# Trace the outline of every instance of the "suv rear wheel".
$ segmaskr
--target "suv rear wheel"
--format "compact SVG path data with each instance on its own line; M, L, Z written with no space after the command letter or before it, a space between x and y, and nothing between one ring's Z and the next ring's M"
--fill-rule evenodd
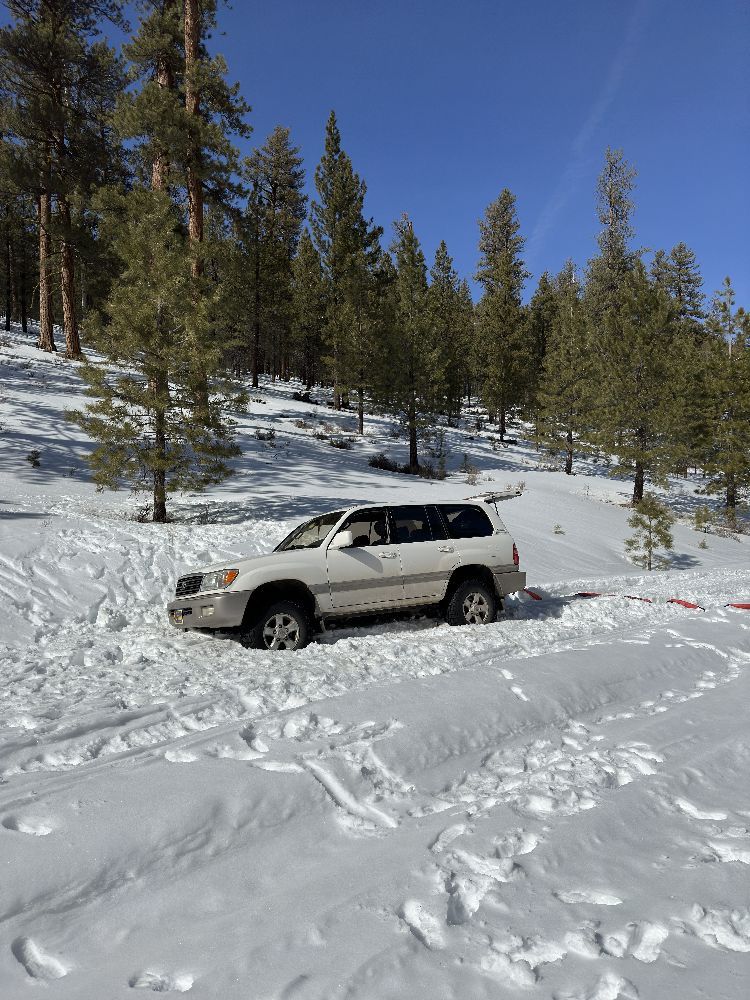
M307 614L302 607L291 601L281 601L272 603L259 618L248 634L249 645L253 648L269 650L284 650L291 651L303 648L309 643L311 630Z
M496 620L498 609L498 600L493 590L480 579L471 579L459 584L451 595L446 608L445 619L449 625L456 626L471 624L489 624Z

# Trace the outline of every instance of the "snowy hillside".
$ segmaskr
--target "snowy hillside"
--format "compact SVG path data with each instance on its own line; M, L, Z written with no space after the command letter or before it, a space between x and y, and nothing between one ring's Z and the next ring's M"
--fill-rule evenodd
M74 365L40 353L18 331L3 336L0 352L0 853L0 998L17 1000L44 982L48 995L69 1000L123 1000L141 989L222 1000L476 1000L522 996L576 1000L736 1000L750 994L750 614L724 605L750 599L750 542L698 535L689 525L697 483L677 481L669 499L676 512L674 570L645 574L624 558L629 488L592 463L573 478L542 469L531 443L493 450L492 435L469 424L447 432L449 480L433 483L371 469L366 459L380 450L403 462L406 448L390 420L373 416L349 450L331 447L330 438L355 430L355 416L291 398L296 385L263 385L240 422L242 454L235 477L208 494L175 500L173 524L137 523L138 499L95 491L86 473L87 442L63 412L84 402ZM180 572L234 555L267 552L301 519L348 502L464 498L492 485L525 484L525 493L502 509L538 601L525 594L507 602L506 615L493 626L456 629L425 619L330 631L299 653L250 652L234 641L171 630L163 610ZM474 487L457 471L465 455L482 473ZM667 603L669 597L695 601L705 612ZM607 595L587 600L573 596L583 590Z

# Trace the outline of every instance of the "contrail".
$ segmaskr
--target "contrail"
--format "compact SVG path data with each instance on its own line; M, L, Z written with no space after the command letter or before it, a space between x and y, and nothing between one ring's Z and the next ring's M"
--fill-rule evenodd
M552 195L542 210L528 243L527 262L531 261L537 254L547 234L553 227L560 213L568 201L584 172L586 148L617 94L625 72L648 14L649 0L638 0L630 16L624 38L611 64L602 90L573 141L569 161Z

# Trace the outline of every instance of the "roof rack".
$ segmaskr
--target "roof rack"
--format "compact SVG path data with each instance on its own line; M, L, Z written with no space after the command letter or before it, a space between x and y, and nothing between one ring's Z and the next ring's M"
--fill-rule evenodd
M481 501L488 504L494 504L500 501L516 498L522 495L522 490L516 488L515 490L491 491L481 493L465 498L467 500L474 500Z

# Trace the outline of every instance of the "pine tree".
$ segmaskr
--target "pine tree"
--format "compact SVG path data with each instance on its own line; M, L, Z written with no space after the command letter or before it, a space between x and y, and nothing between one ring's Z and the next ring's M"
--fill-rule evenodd
M476 348L477 372L481 382L483 399L491 415L498 415L501 440L505 435L507 411L522 400L529 379L530 355L523 320L522 289L528 275L521 257L524 243L516 213L515 196L505 188L496 201L487 208L484 219L480 221L480 261L476 277L483 287L483 296L477 311L478 333Z
M744 493L750 485L750 352L747 343L747 322L744 310L734 310L735 294L731 281L727 276L720 290L716 292L712 300L708 323L708 328L712 336L709 369L711 432L705 460L705 470L710 480L706 491L724 494L727 517L732 523L736 517L736 509Z
M652 493L645 493L633 514L628 518L628 525L635 530L635 534L625 542L625 548L635 563L651 571L657 565L666 568L669 564L669 556L657 554L660 549L668 553L673 550L673 537L671 533L674 517L666 506L660 503Z
M326 291L320 259L308 232L305 228L299 242L298 252L292 264L292 350L308 390L314 385L319 375L318 364L323 347L326 310Z
M379 258L381 229L365 219L363 213L366 186L354 171L350 159L343 150L335 113L331 112L327 123L324 154L315 172L315 185L318 197L311 205L311 228L313 240L321 260L327 287L327 311L326 338L331 353L325 360L331 372L334 386L334 404L338 410L348 396L348 391L361 383L367 361L357 346L362 339L359 335L364 319L360 311L366 301L371 272Z
M618 465L612 470L615 475L632 474L634 478L633 504L641 502L647 476L660 483L675 464L676 423L679 417L678 395L674 389L679 383L680 358L675 349L677 330L674 304L668 295L650 281L643 265L639 261L618 290L619 306L605 315L601 332L597 332L592 348L595 352L596 407L593 415L596 422L594 440L605 450L618 456Z
M289 129L278 126L270 135L263 146L255 151L247 164L246 173L251 189L244 228L246 249L249 299L252 303L251 365L253 386L257 387L263 349L269 359L272 377L280 374L285 365L285 352L290 339L292 266L305 214L304 175L299 149L291 145Z
M429 340L424 346L432 355L429 362L432 368L432 396L431 409L435 412L444 411L451 415L459 415L466 363L470 348L473 325L473 308L467 307L467 288L462 284L454 267L445 242L441 241L436 251L433 265L430 272L430 285L428 293L429 327ZM472 302L469 295L468 306Z
M403 410L409 438L409 471L415 475L419 472L418 435L420 416L430 399L432 388L432 376L431 365L424 348L429 335L429 310L427 272L425 258L411 222L407 216L403 216L394 226L394 238L390 249L395 261L394 304L394 339L391 357L393 400Z
M553 282L549 282L544 294L546 323L545 350L539 386L538 401L541 437L545 444L555 453L562 451L565 455L564 473L571 475L573 466L574 449L590 425L592 400L596 390L593 383L593 369L585 313L573 262L569 260L564 269Z
M695 336L700 336L705 315L703 304L704 300L702 289L703 283L695 253L683 241L673 247L668 256L661 249L655 254L651 269L652 279L674 299L676 306L676 317L679 322L685 324L687 330Z
M600 253L589 262L586 283L586 300L587 312L597 328L607 313L617 309L619 305L619 294L626 276L632 271L639 257L629 246L635 232L630 221L635 207L631 195L635 185L636 170L625 160L623 151L608 147L605 152L605 164L597 180L596 195L597 216L602 228L597 238Z
M3 129L13 142L15 173L23 189L36 197L39 239L39 347L49 351L55 350L52 310L53 295L51 262L53 243L58 245L62 306L67 358L81 357L78 326L76 275L77 224L74 216L77 201L87 196L112 154L108 117L123 83L120 67L112 49L98 39L102 20L123 26L122 0L11 0L7 5L15 23L0 32L0 98L3 104Z
M95 401L71 417L99 444L90 459L95 481L102 487L117 488L121 485L152 492L154 522L167 521L167 495L175 490L201 489L231 474L226 461L238 452L232 441L232 424L228 416L242 401L223 380L214 378L207 408L201 399L192 358L192 314L195 308L190 296L193 258L185 241L183 225L168 194L139 186L124 195L106 195L101 214L107 237L122 269L103 311L88 322L86 331L108 362L83 364L82 374ZM216 369L215 351L205 342L207 370Z

